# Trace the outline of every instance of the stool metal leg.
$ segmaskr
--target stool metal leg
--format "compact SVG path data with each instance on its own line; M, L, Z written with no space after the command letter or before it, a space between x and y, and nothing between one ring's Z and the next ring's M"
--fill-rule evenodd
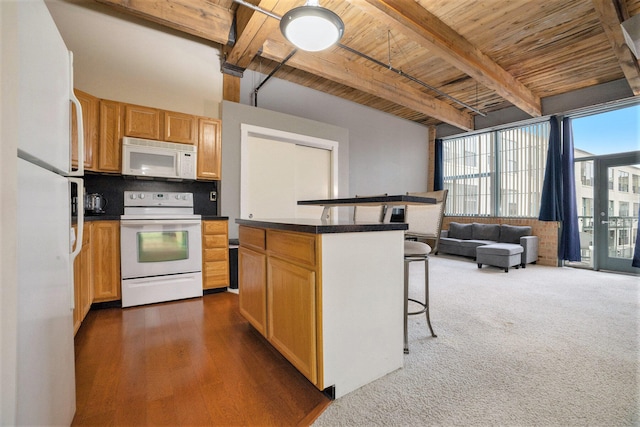
M424 261L425 269L425 310L427 323L431 333L432 337L437 337L433 330L430 319L429 292L429 258L430 257L426 256Z
M404 258L404 353L409 354L408 341L408 315L413 315L425 312L427 324L433 338L437 337L432 327L430 319L429 300L429 256L416 256L410 257L408 256ZM424 261L425 271L425 300L424 302L409 298L409 266L412 261ZM422 306L422 310L415 312L408 313L408 301L412 301Z
M404 260L404 354L409 354L408 341L408 299L409 277L409 266L411 261L406 258Z

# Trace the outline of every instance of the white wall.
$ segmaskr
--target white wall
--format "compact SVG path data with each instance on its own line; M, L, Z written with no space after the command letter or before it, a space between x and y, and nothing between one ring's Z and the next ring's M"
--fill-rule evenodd
M347 196L387 193L392 194L427 191L428 163L428 128L423 126L368 107L279 79L271 78L258 92L258 107L306 118L346 128L349 132L349 170L350 184ZM255 87L264 79L265 75L246 70L241 85L241 103L253 105L252 93Z
M17 140L18 134L16 108L18 101L18 91L15 83L18 70L17 40L11 37L15 35L15 24L17 20L17 9L12 2L0 1L0 82L0 195L0 268L0 425L14 425L16 421L17 379L17 259Z
M338 195L345 197L349 194L349 157L350 137L347 129L291 115L232 102L224 101L222 105L222 177L219 202L221 214L229 217L229 238L238 239L238 227L235 223L235 218L240 218L241 190L241 124L246 124L298 134L338 142L337 152L338 160Z
M191 114L219 118L219 106L222 99L222 81L218 44L189 36L117 11L110 7L86 0L47 0L47 5L67 46L74 54L75 87L100 98L108 99L149 106Z

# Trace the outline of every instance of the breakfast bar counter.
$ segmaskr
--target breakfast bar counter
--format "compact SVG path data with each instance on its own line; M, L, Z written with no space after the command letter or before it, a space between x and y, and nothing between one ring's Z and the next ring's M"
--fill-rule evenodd
M403 366L403 259L404 223L373 224L309 219L284 219L270 220L236 219L240 226L238 263L240 312L253 326L316 387L332 397L340 397Z

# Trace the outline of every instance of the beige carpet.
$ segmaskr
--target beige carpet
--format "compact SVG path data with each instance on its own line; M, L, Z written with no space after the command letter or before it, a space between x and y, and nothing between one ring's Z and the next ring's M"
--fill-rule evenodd
M410 316L410 354L405 356L405 367L338 399L319 417L313 426L497 426L640 426L640 372L639 368L640 284L638 277L566 268L558 268L530 265L525 269L510 269L509 273L487 266L480 269L471 260L441 255L430 258L432 323L438 338L429 337L423 316ZM412 295L418 294L423 277L420 263L412 263Z

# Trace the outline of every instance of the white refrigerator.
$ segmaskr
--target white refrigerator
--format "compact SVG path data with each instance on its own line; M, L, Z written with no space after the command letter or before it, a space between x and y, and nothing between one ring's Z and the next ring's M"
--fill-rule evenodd
M2 93L13 97L15 104L11 112L3 111L3 125L10 122L17 140L17 292L16 347L14 411L15 425L71 425L75 411L75 377L73 319L74 290L73 281L73 261L80 248L83 210L79 209L78 227L80 236L73 236L71 224L71 187L77 184L80 201L83 193L81 160L79 170L71 170L70 109L73 101L79 114L81 109L73 93L73 73L72 58L43 0L1 2L3 65ZM78 116L79 159L83 159L82 117Z

